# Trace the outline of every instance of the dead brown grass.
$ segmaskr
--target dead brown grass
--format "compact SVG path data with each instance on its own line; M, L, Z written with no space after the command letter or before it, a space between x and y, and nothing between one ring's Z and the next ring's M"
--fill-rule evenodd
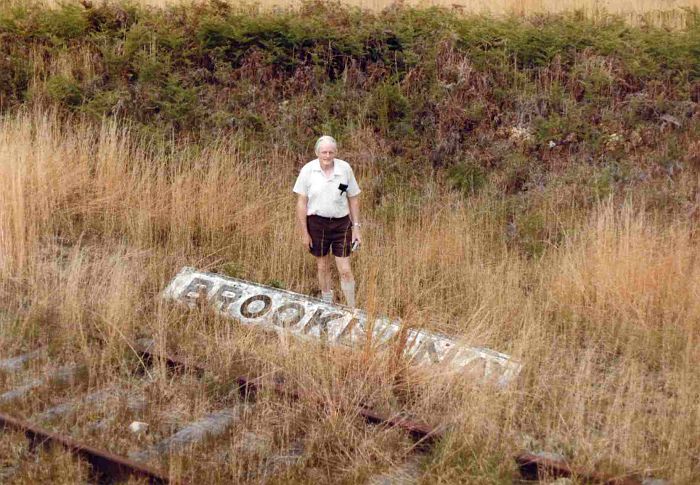
M439 7L449 9L462 14L510 15L525 16L543 14L551 14L578 11L590 18L597 19L611 14L619 16L634 25L646 24L659 25L680 30L686 26L687 9L700 8L700 0L625 0L621 1L603 0L499 0L492 1L475 0L337 0L342 4L369 10L379 11L397 4L420 8ZM311 0L222 0L242 10L263 10L297 9ZM135 0L131 3L155 7L165 7L171 5L186 5L199 2L202 0ZM82 0L6 0L20 5L29 2L52 6L69 3L82 3Z
M292 341L283 342L200 311L186 312L158 300L158 292L182 265L224 271L259 282L277 281L300 293L314 292L314 265L294 234L292 184L297 156L264 146L256 157L243 158L238 139L224 139L200 152L184 143L170 155L142 144L126 128L109 121L96 128L75 120L66 124L48 112L22 113L0 120L0 290L4 323L0 328L0 358L46 343L51 347L51 362L81 361L89 366L91 389L109 385L141 386L131 370L135 357L126 342L145 335L154 337L160 348L176 349L222 371L201 383L176 382L156 371L143 392L152 398L146 416L165 434L163 413L176 412L182 423L236 402L224 378L242 368L267 375L280 374L306 394L298 404L265 395L245 426L269 437L268 455L302 443L304 460L277 473L278 481L362 483L371 475L403 461L412 445L399 432L368 428L348 409L362 398L384 409L400 410L435 423L449 424L453 431L422 466L425 483L486 483L510 481L514 467L511 455L521 447L564 453L577 465L612 472L647 473L690 484L700 479L700 382L695 374L700 361L697 339L700 329L698 247L690 221L666 220L637 211L635 203L602 202L559 246L548 248L540 259L527 259L499 242L488 196L463 200L446 191L439 180L426 181L419 201L391 193L393 210L374 204L373 153L358 137L343 149L349 161L356 160L363 193L367 245L355 260L360 306L460 336L470 343L513 354L526 365L521 379L503 392L463 380L407 378L382 355L337 354ZM237 455L229 440L218 443L222 459L196 460L197 450L166 462L175 475L215 481L257 481L261 455ZM84 431L96 415L87 413L53 425L124 453L140 445L123 436L131 415L116 413L117 418L98 436ZM27 416L38 411L41 403L30 400L12 411Z
M604 0L524 0L520 1L508 0L485 1L481 0L474 1L462 0L404 0L400 1L392 0L341 0L341 3L366 9L381 10L393 4L400 3L407 6L426 7L437 6L451 8L459 11L479 13L515 14L552 13L578 10L591 14L599 14L603 12L623 14L628 13L640 13L652 11L665 11L700 6L699 0L624 0L620 1ZM252 0L248 1L228 0L233 5L259 6L263 8L296 7L302 4L301 0L284 1L280 0ZM156 6L165 6L175 4L187 4L198 0L138 0L134 3ZM51 2L56 0L43 0Z

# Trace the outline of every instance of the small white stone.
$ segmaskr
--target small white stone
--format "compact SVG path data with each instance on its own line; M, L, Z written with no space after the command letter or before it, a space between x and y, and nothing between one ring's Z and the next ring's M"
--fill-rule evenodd
M560 453L544 451L539 451L534 453L537 457L547 460L550 460L556 462L566 462L566 458Z
M555 147L557 143L552 140L550 140L548 145L550 149Z
M148 424L144 422L134 421L129 426L130 431L135 434L141 434L147 431L149 425Z
M650 477L651 478L646 478L642 481L642 485L669 485L670 482L667 481L663 479L656 478L652 478Z

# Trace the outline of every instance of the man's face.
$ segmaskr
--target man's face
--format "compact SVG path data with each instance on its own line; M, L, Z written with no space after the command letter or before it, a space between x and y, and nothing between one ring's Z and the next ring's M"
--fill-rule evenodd
M320 160L327 163L332 161L336 154L336 149L334 145L330 144L322 144L319 148L319 153L318 155Z

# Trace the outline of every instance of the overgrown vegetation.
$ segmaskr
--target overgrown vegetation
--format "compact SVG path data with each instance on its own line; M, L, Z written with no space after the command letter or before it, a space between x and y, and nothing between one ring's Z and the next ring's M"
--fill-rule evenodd
M0 7L0 350L3 357L46 344L52 364L79 360L90 368L90 390L115 384L139 387L128 369L134 355L126 342L154 336L160 349L176 350L232 375L239 366L264 376L283 375L310 397L299 404L263 394L257 411L201 461L202 449L163 459L173 476L214 483L258 481L262 456L244 456L234 446L248 429L265 435L267 457L301 445L304 458L271 477L281 483L331 482L360 483L406 460L412 445L397 431L366 427L345 405L362 402L451 427L446 440L420 463L419 474L426 483L505 483L514 479L513 453L522 447L561 453L578 466L609 472L659 476L690 485L700 478L699 354L696 342L700 326L698 244L700 145L700 21L681 32L629 26L614 18L592 21L573 15L517 19L459 18L443 10L390 9L375 14L327 4L308 4L299 12L261 13L236 10L221 2L161 10L96 2L88 8L68 5L60 8ZM323 132L340 139L340 156L354 164L362 189L365 247L354 259L360 306L515 356L525 368L515 385L501 391L463 378L446 382L434 375L407 383L404 367L380 354L334 354L293 341L277 340L203 312L177 310L156 297L180 266L189 265L311 294L315 291L314 263L296 239L291 185L300 165L311 158L314 140ZM151 400L145 418L153 423L152 441L170 411L186 422L232 403L225 379L183 385L156 371L142 390ZM123 401L117 413L101 408L51 425L122 453L144 446L128 433ZM28 461L2 471L20 482L43 477L83 477L81 466L57 452L48 467ZM12 411L26 418L74 392L70 389L21 402ZM15 464L27 455L18 436L0 450L0 461ZM90 431L97 414L114 417L103 431ZM2 391L22 384L19 378L0 376Z
M333 133L341 142L347 156L364 165L378 165L381 174L404 186L415 186L426 177L445 177L451 186L469 196L481 192L506 195L509 205L506 223L514 223L542 197L528 194L560 190L563 183L576 197L565 202L587 207L605 195L632 192L645 196L648 204L671 210L683 209L694 195L676 183L679 172L694 170L697 162L698 102L700 95L700 19L697 12L689 11L688 30L677 32L651 27L631 27L615 16L591 21L578 14L502 19L457 16L443 9L418 10L394 6L376 14L331 3L305 3L301 10L260 13L231 7L221 1L157 9L125 4L67 4L56 9L17 6L0 10L0 106L7 113L21 106L55 104L65 111L98 120L108 115L131 122L134 129L156 141L175 135L205 145L223 134L247 139L248 150L258 150L263 145L285 147L300 165L306 159L313 137L320 133ZM368 146L375 147L372 155L355 153Z

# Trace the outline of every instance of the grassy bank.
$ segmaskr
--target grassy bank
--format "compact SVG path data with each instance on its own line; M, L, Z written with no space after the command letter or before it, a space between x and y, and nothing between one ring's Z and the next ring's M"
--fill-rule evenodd
M694 174L698 166L698 101L700 97L700 23L693 19L685 32L628 26L612 16L596 21L573 15L501 19L456 16L445 10L390 9L377 14L328 4L308 3L301 11L274 13L243 12L216 2L162 10L123 5L66 6L58 9L9 7L0 10L0 105L5 113L24 107L58 106L60 112L96 122L106 117L124 121L157 150L170 147L172 137L195 152L224 136L243 141L239 150L247 158L269 149L300 166L306 159L317 133L332 133L340 140L345 154L362 171L377 174L375 202L390 212L394 190L410 191L416 204L424 179L439 178L464 197L483 195L502 202L492 215L516 230L513 242L535 257L572 227L562 214L590 209L596 201L612 195L640 197L648 207L677 213L692 210L695 199Z
M527 16L578 11L590 18L596 19L612 14L617 15L633 25L658 25L676 29L686 27L689 16L687 10L700 7L698 0L627 0L623 1L601 0L499 0L488 2L461 0L401 0L400 5L423 8L438 7L448 9L458 14L476 15L480 14L495 15L512 15ZM400 2L385 0L342 0L342 5L376 11L390 8ZM298 8L304 1L259 0L255 2L250 2L245 6L269 11L277 9ZM132 0L138 5L158 7L165 7L177 4L192 4L193 0ZM45 4L52 6L65 4L67 0L44 0ZM242 3L230 1L233 6ZM10 0L16 2L24 0Z
M216 3L160 10L121 5L54 9L0 8L0 357L48 344L51 364L74 361L88 365L90 390L118 384L152 399L145 418L157 430L169 412L186 422L233 403L224 378L243 367L258 374L280 373L308 394L299 404L269 395L223 443L224 456L200 448L162 462L176 476L210 482L257 481L262 456L241 454L231 445L248 429L267 439L266 456L301 446L304 459L277 471L273 481L359 483L406 460L412 445L398 431L368 428L347 408L359 401L451 426L452 432L420 465L425 483L507 483L514 477L513 453L522 447L561 453L578 465L612 473L639 472L690 484L700 480L700 382L696 377L700 315L697 252L700 66L697 22L683 32L631 27L611 18L595 22L574 16L515 19L458 18L446 11L397 9L372 14L314 4L301 13L240 13ZM340 140L340 157L352 162L361 184L366 245L354 260L360 306L513 355L525 365L522 378L503 392L465 380L420 379L381 355L342 355L266 336L201 311L186 312L159 301L157 294L181 266L190 265L310 294L316 293L314 264L294 233L292 183L319 133L332 133ZM179 383L156 371L145 385L130 373L134 357L126 342L142 336L155 337L160 348L176 349L222 371L198 383ZM130 416L119 403L98 412L118 416L98 434L88 432L95 410L51 424L122 454L140 445L123 432ZM46 466L25 463L14 472L17 483L43 477L82 477L84 468L56 452ZM25 400L11 411L26 417L73 391ZM13 436L0 450L1 463L17 461L24 448ZM2 391L21 383L0 375Z

